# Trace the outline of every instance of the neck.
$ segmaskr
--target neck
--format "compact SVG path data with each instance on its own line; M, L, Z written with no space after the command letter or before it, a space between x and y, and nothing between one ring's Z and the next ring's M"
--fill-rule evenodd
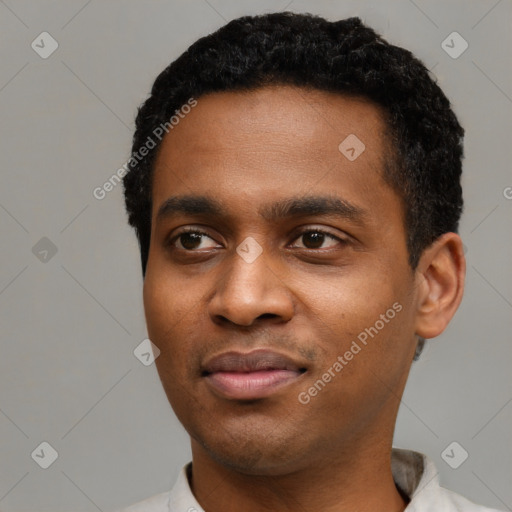
M362 512L377 510L395 512L402 512L407 504L407 499L396 488L391 471L391 442L388 446L382 443L382 436L380 445L372 444L365 450L361 448L338 452L292 471L284 471L279 474L246 474L227 467L214 461L195 441L192 442L193 460L190 482L192 491L198 501L207 512L233 512L241 510L245 512L261 512L270 510L311 512L321 510L325 512L351 512L355 510Z

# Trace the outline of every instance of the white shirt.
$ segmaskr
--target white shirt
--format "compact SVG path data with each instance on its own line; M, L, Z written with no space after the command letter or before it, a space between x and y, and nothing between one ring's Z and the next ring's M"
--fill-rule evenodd
M438 472L433 462L426 456L420 453L408 450L393 448L391 460L392 473L395 484L411 499L404 512L500 512L497 510L477 505L462 496L440 486ZM159 494L116 512L204 512L203 508L199 505L192 493L188 481L187 472L190 467L190 463L183 467L172 490Z

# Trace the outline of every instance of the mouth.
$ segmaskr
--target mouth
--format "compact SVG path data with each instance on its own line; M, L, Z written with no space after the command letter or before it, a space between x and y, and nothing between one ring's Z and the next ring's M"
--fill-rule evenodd
M300 378L307 370L307 369L284 355L271 351L260 349L247 353L242 353L233 351L224 353L209 360L202 369L202 376L213 391L222 397L234 400L253 400L267 397Z

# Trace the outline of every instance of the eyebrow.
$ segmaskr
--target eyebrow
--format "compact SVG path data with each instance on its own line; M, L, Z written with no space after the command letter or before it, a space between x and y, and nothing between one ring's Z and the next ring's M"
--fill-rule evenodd
M274 221L286 218L321 215L338 217L362 224L368 212L362 208L336 196L301 196L286 199L262 206L259 210L259 214L267 221ZM199 215L217 217L229 217L222 203L214 198L202 195L171 196L163 202L159 208L156 217L156 222L181 214L194 216Z

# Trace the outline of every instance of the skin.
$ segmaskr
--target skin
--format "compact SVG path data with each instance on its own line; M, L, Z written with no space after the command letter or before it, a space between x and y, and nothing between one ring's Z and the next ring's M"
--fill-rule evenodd
M162 351L156 362L159 375L173 409L191 437L193 461L190 485L197 500L207 512L288 510L313 511L403 511L407 502L394 485L390 463L392 439L397 413L419 336L430 338L440 335L457 309L462 296L465 268L461 239L454 233L445 234L425 250L415 271L409 266L402 201L397 193L384 182L381 174L388 144L380 110L365 100L288 86L271 86L248 92L215 93L199 97L197 105L164 139L155 165L151 241L143 294L149 337ZM274 349L292 358L308 370L301 377L266 398L250 401L229 400L212 391L201 375L200 366L207 358L232 349L244 352L257 348ZM347 201L365 213L358 219L313 213L270 220L259 214L262 208L277 201L305 195L334 197ZM403 307L308 404L299 403L298 394L307 390L346 352L364 329L374 325L395 302ZM188 195L208 196L222 202L223 216L200 213L180 213L157 220L157 210L168 197ZM351 133L365 143L366 150L351 163L337 147ZM248 264L235 250L249 236L263 248L260 257ZM181 234L184 227L196 228L207 234L197 238ZM330 232L324 237L310 234L317 227Z

